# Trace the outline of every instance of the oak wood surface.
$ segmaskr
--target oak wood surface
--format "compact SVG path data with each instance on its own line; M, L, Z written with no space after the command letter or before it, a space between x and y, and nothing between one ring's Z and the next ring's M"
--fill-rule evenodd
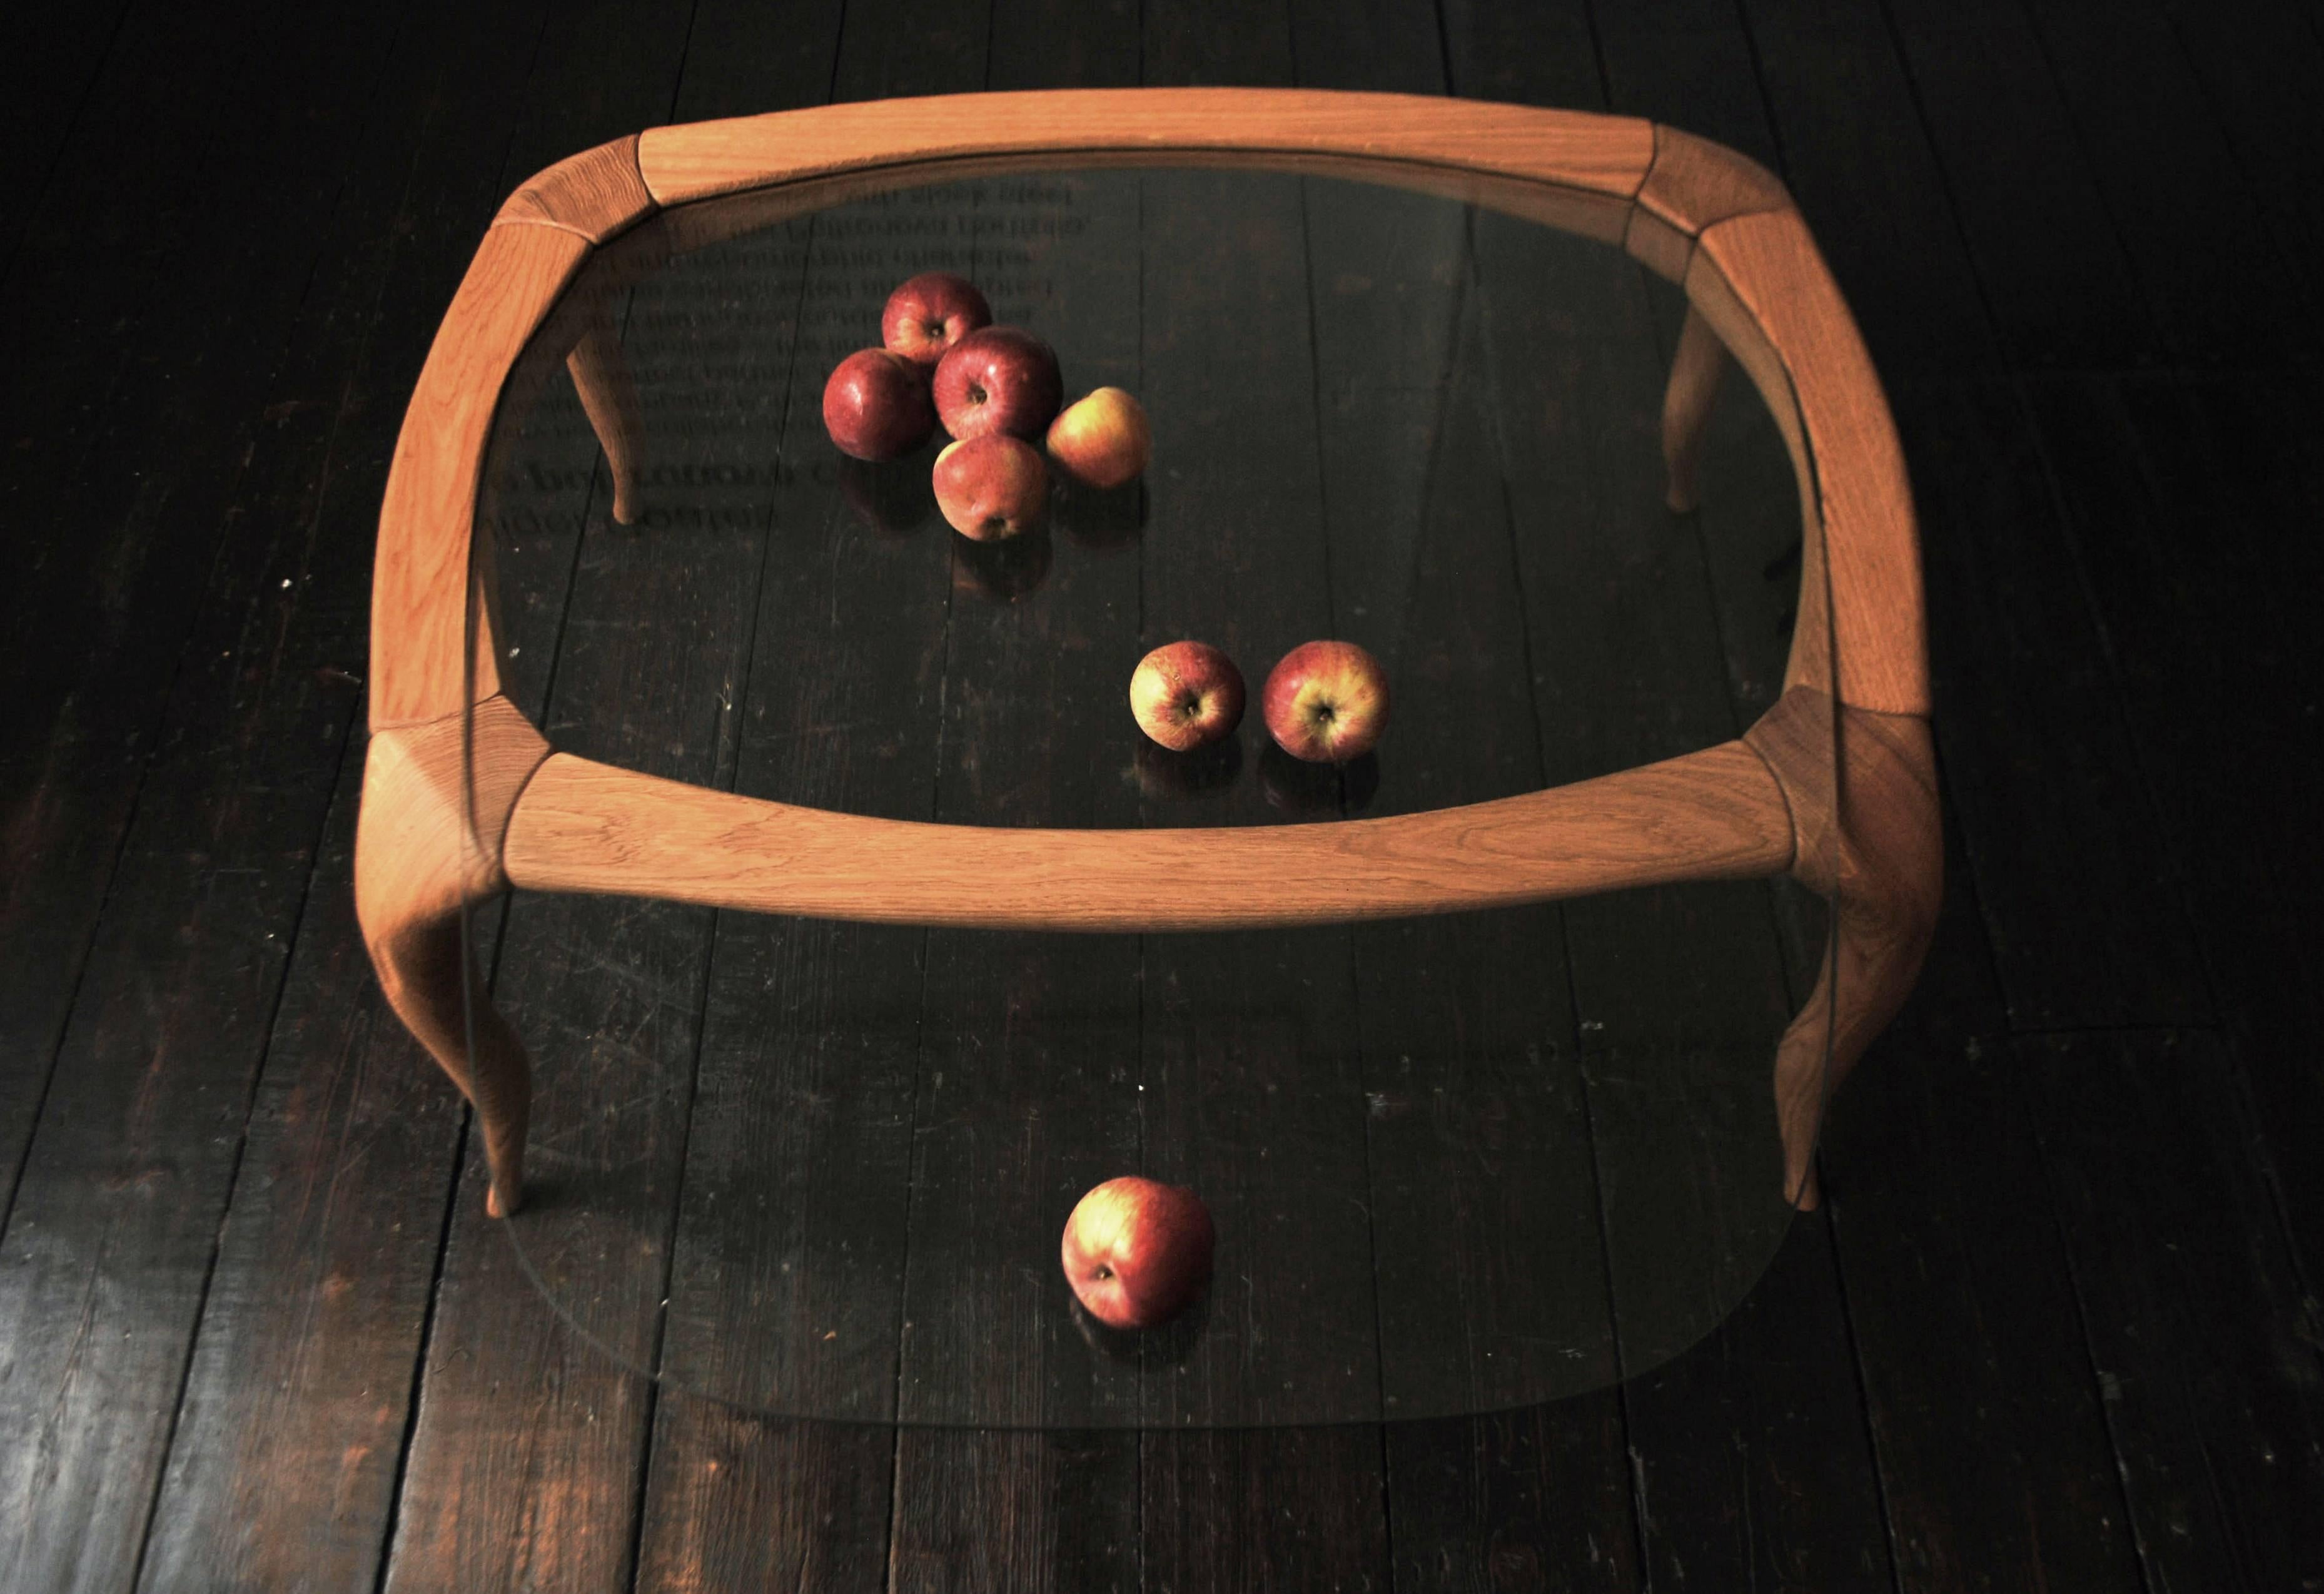
M1465 1376L1480 1390L1528 1383L1540 1392L1609 1368L1614 1353L1581 1077L1573 1063L1572 993L1538 971L1563 966L1567 953L1560 910L1540 906L1357 926L1352 940L1377 1256L1375 1301L1387 1366L1407 1404L1425 1367L1434 1388ZM1398 723L1392 749L1399 779L1370 811L1416 811L1541 783L1531 675L1507 663L1526 653L1527 616L1516 582L1474 586L1478 572L1514 566L1514 531L1494 440L1500 391L1477 259L1461 218L1425 206L1378 227L1382 199L1357 190L1310 193L1323 455L1334 616L1400 681L1441 681L1469 704L1463 716L1414 715ZM1570 1575L1577 1587L1625 1588L1637 1577L1618 1395L1605 1388L1509 1413L1387 1424L1381 1436L1394 1586L1489 1587ZM1311 36L1360 25L1347 7L1306 6L1294 18L1302 79L1364 59L1351 41L1330 51ZM1445 66L1433 32L1394 51L1441 81ZM1381 364L1426 379L1384 385L1362 377ZM1460 1321L1471 1315L1505 1331L1472 1336Z
M610 514L618 524L632 524L640 511L640 478L645 465L644 425L636 383L622 350L619 329L613 323L610 308L600 301L567 359L567 370L605 457L610 483Z
M1883 1505L1858 1400L1840 1385L1854 1339L1848 1295L1821 1219L1796 1219L1748 1298L1689 1352L1620 1389L1643 1581L1886 1589L1889 1568ZM1714 616L1693 645L1720 652L1728 665L1728 719L1704 678L1673 678L1668 709L1704 737L1757 718L1778 693L1803 603L1821 589L1803 575L1801 500L1784 489L1788 468L1777 432L1795 422L1788 399L1769 408L1740 383L1728 383L1704 436L1704 501L1688 520L1700 575L1673 565L1668 612L1693 613L1675 582L1707 579ZM1592 7L1587 19L1605 89L1615 107L1706 134L1772 166L1776 160L1743 21L1720 0L1683 0L1656 7ZM1596 1020L1655 1010L1672 982L1708 969L1705 1011L1793 1014L1811 983L1758 961L1757 939L1730 931L1716 958L1679 951L1653 977L1665 941L1693 934L1683 908L1644 922L1632 959L1592 959ZM1821 925L1807 892L1787 883L1771 887L1769 930L1821 949ZM1665 349L1674 350L1686 307L1650 301ZM1601 1138L1614 1139L1626 1102L1618 1077L1605 1080ZM1706 1135L1722 1156L1751 1149L1718 1135L1716 1110L1702 1113ZM1652 694L1632 714L1633 731L1653 734L1661 718ZM1616 434L1640 470L1636 420ZM1652 391L1628 394L1632 415L1651 419ZM1642 1182L1615 1177L1617 1189L1655 1191L1655 1163ZM1513 35L1503 51L1531 67L1536 60ZM1631 1275L1631 1294L1656 1281L1651 1269ZM1717 911L1740 916L1753 904L1720 900ZM1568 101L1590 92L1586 83L1553 91ZM1687 1184L1686 1200L1704 1200L1703 1185ZM1770 1035L1781 1019L1754 1019Z
M1714 224L1736 216L1793 209L1791 199L1779 180L1755 162L1719 144L1673 126L1655 126L1654 160L1636 198L1638 208L1681 232L1696 237Z
M1000 151L1269 149L1288 153L1394 153L1412 161L1514 173L1542 181L1628 197L1636 193L1654 154L1652 127L1637 120L1567 113L1548 115L1489 105L1420 97L1337 94L1283 89L1174 88L1137 91L1072 90L902 99L648 130L639 141L639 164L649 190L664 205L848 169Z
M524 790L508 834L503 866L521 889L648 894L714 905L874 922L1087 930L1175 929L1309 922L1508 904L1682 879L1758 877L1791 865L1787 812L1757 758L1731 745L1557 790L1422 814L1323 827L1238 827L1216 832L1002 829L909 824L770 802L689 787L558 753Z
M1821 693L1797 688L1747 733L1747 740L1769 764L1789 801L1797 837L1795 875L1831 904L1832 949L1779 1052L1775 1077L1786 1150L1785 1192L1812 1206L1817 1200L1811 1157L1827 1101L1904 1001L1924 958L1941 898L1941 850L1934 751L1926 720L1835 706Z
M520 226L488 230L420 372L388 479L374 581L371 725L374 732L438 719L492 696L499 688L498 648L482 613L470 614L471 536L485 447L503 379L526 342L589 252L587 241L560 227Z
M493 225L536 224L555 227L572 233L593 245L601 245L652 213L657 203L645 186L637 163L637 136L631 135L566 158L530 179L512 194L494 218Z
M1842 702L1876 712L1926 716L1931 705L1918 543L1903 456L1877 374L1797 211L1738 214L1711 227L1698 246L1780 352L1799 410L1814 471L1816 505L1831 609L1831 690ZM1803 591L1817 579L1812 569L1803 574Z
M1698 469L1702 436L1729 357L1709 321L1690 305L1675 348L1661 416L1664 459L1667 475L1665 503L1674 513L1691 513L1699 504Z
M424 1332L410 1347L420 1390L407 1414L395 1515L382 1533L387 1569L375 1585L396 1590L538 1584L567 1589L611 1589L627 1587L650 1397L637 1382L558 1323L511 1256L504 1226L484 1216L488 1176L474 1140L447 1146L455 1173L435 1200L437 1278ZM493 202L527 173L665 115L681 70L686 38L684 15L641 0L606 0L578 8L542 5L516 70L522 83L509 122L482 147L499 171L475 225L488 222ZM555 653L583 528L578 513L568 523L542 524L494 548L504 598L503 681L529 718L553 728L541 675L523 664ZM581 426L569 450L549 458L586 475L596 445ZM476 942L489 951L498 914L478 913ZM493 233L571 238L553 227L493 228ZM555 403L571 405L555 357Z
M284 310L271 289L238 318L217 308L233 302L184 270L209 241L235 235L223 196L244 190L269 127L313 158L245 216L254 239L271 216L297 232L284 197L327 199L345 164L305 118L282 120L286 87L337 88L293 65L295 18L135 5L122 14L88 101L46 125L63 157L51 173L37 150L11 171L45 187L25 226L21 266L44 284L13 295L12 401L19 405L5 433L16 563L11 576L12 682L70 684L78 728L54 744L12 711L0 717L0 754L10 777L6 864L8 984L0 990L12 1056L46 1050L68 1013L139 1002L175 1011L186 1021L165 1067L207 1066L224 1037L153 976L81 984L73 924L97 926L103 947L171 913L170 888L133 871L108 892L129 817L145 803L207 803L208 777L196 774L229 732L206 715L118 729L109 704L149 700L80 686L104 672L156 692L176 673L235 644L235 625L191 620L234 586L234 543L222 541L226 586L214 585L209 534L289 513L320 459L338 412L310 379L295 374L254 394ZM2132 1444L2140 1478L2205 1475L2200 1450L2152 1419L2177 1387L2164 1365L2158 1376L2121 1377L2101 1397L2087 1349L2050 1331L2079 1323L2074 1270L2092 1253L2048 1242L2058 1231L2026 1117L2049 1099L2017 1089L2028 1081L2006 1045L1965 1052L2004 1021L1979 1019L1944 983L1941 939L1909 1052L1886 1043L1840 1102L1826 1164L1833 1221L1802 1233L1833 1243L1838 1274L1798 1266L1788 1254L1748 1311L1703 1350L1748 1399L1722 1397L1714 1384L1651 1381L1608 1397L1641 1447L1641 1505L1680 1567L1657 1560L1657 1580L1703 1580L1702 1551L1729 1550L1769 1582L1810 1580L1850 1543L1834 1525L1870 1475L1826 1478L1816 1457L1849 1456L1815 1422L1801 1420L1812 1395L1847 1383L1844 1358L1827 1363L1822 1314L1837 1313L1842 1275L1880 1471L1896 1581L2115 1589L2144 1586L2137 1567L2089 1548L2151 1556L2163 1577L2209 1572L2231 1589L2247 1581L2227 1547L2239 1529L2216 1510L2148 1511L2155 1530L2135 1552L2119 1551L2128 1532L2106 1418ZM2306 1159L2295 1064L2313 1051L2313 1014L2302 1009L2301 920L2247 896L2253 859L2270 854L2280 800L2288 813L2311 785L2292 762L2252 764L2256 746L2285 754L2306 721L2270 719L2276 700L2246 683L2203 706L2214 725L2199 732L2153 734L2169 702L2149 678L2142 707L2119 701L2131 673L2183 653L2146 626L2147 604L2172 604L2198 563L2190 549L2235 570L2269 540L2254 533L2281 520L2280 562L2250 587L2248 615L2209 628L2212 598L2193 590L2175 625L2204 627L2216 661L2298 679L2307 667L2301 631L2277 634L2270 616L2301 606L2297 534L2314 516L2295 482L2306 468L2297 377L2288 388L2262 369L2282 357L2278 339L2240 344L2216 382L2200 389L2168 367L2127 385L2136 439L2116 456L2076 426L2042 436L2028 470L2052 488L2108 487L2093 503L2132 504L2134 539L2153 538L2163 557L2118 558L2109 522L2069 504L2089 597L2098 606L2101 651L2119 626L2144 640L2083 671L2090 634L2068 619L2047 646L2028 648L2027 682L2061 665L2089 712L2019 738L1954 738L1946 742L1947 777L1963 787L2021 793L2037 789L2053 755L2070 774L2093 769L2083 828L2046 827L2020 848L1982 820L1974 859L1948 870L1966 882L1972 867L2011 896L2012 983L2066 998L2085 987L2080 1010L2103 1014L2135 987L2114 979L2080 931L2107 922L2107 908L2058 919L2044 932L2025 913L2022 857L2092 883L2124 835L2186 859L2193 946L2242 984L2222 985L2218 1000L2233 1033L2229 1070L2204 1064L2208 1088L2178 1095L2167 1111L2116 1112L2076 1156L2104 1172L2109 1157L2153 1171L2233 1103L2239 1085L2283 1070L2260 1101L2261 1137L2274 1152L2218 1139L2227 1164L2260 1166L2282 1182L2289 1203ZM220 1246L184 1415L170 1440L171 1494L157 1505L118 1464L106 1515L77 1518L78 1543L132 1544L152 1520L143 1583L155 1589L233 1585L237 1542L288 1547L285 1534L310 1532L317 1559L304 1569L318 1585L370 1587L366 1535L380 1552L377 1500L400 1487L397 1424L417 1369L440 1198L413 1200L414 1186L440 1184L451 1142L438 1154L374 1140L392 1125L375 1115L434 1112L401 1126L420 1136L457 1134L456 1101L376 1006L346 1013L362 960L344 904L337 913L286 912L269 930L298 940L224 1229L189 1221L135 1255ZM1625 111L1693 129L1775 164L1776 150L1751 130L1765 108L1779 120L1786 172L1892 380L1994 356L1981 301L2002 320L2010 359L2041 360L2044 320L2089 309L2046 345L2109 374L2138 363L2157 341L2121 320L2102 278L2058 269L2039 226L2013 251L1990 245L2015 208L2040 220L2044 181L2070 171L2070 160L2036 164L1993 153L2051 148L2061 131L2074 137L2089 168L2136 172L2116 123L2034 114L2025 88L2091 70L2095 32L2052 32L2030 51L2021 28L1986 40L1979 21L2009 21L1968 11L1961 49L1940 63L1923 46L1926 19L1910 4L1877 8L1751 1L1748 45L1731 6L1599 7L1571 19L1583 81L1545 97L1585 105L1596 72ZM441 141L433 162L411 171L410 214L375 239L383 258L412 233L456 233L435 272L401 271L410 312L374 317L360 296L330 287L327 267L307 309L378 349L383 372L350 394L345 425L329 446L327 537L362 550L396 414L469 247L505 183L530 166L665 115L684 118L787 102L767 76L788 61L819 95L830 80L837 8L811 26L767 27L739 46L706 3L696 23L684 83L724 82L736 91L725 104L663 104L557 131L521 96L492 93L489 52L479 52L477 88L437 110L437 125L500 126ZM870 1431L855 1472L837 1461L840 1440L708 1412L702 1450L678 1457L661 1476L694 1502L706 1552L656 1562L653 1576L788 1587L882 1587L888 1436ZM1514 1515L1524 1510L1518 1479L1550 1444L1524 1419L1481 1426L1509 1435L1430 1467L1389 1466L1395 1572L1399 1587L1427 1587L1444 1563L1422 1559L1445 1544L1489 1546L1478 1552L1479 1586L1636 1585L1594 1553L1618 1538L1625 1511L1595 1509L1564 1488L1551 1491L1559 1532L1571 1531L1570 1553L1545 1550ZM2264 125L2261 107L2305 107L2309 58L2281 41L2263 49L2227 45L2246 10L2313 42L2314 22L2297 5L2255 0L2227 14L2182 5L2136 9L2133 23L2167 9L2176 40L2206 75L2203 95L2178 93L2170 74L2184 70L2171 51L2145 51L2144 78L2118 79L2157 136ZM1739 596L1725 635L1740 696L1758 708L1756 653L1793 606L1749 498L1754 481L1721 490L1716 449L1702 518L1707 551ZM2163 1293L2121 1287L2153 1271L2156 1246L2134 1237L2105 1258L2114 1311L2159 1344L2197 1344L2206 1363L2227 1360L2248 1376L2282 1347L2228 1333L2172 1340ZM496 1401L502 1424L535 1405L587 1399L583 1386L527 1373L527 1319L506 1313L458 1345L491 1353L463 1398ZM2267 1242L2267 1191L2191 1163L2190 1186L2226 1216L2199 1241L2240 1259ZM283 681L286 668L364 674L360 640L294 642L294 666L252 653L189 672L189 689ZM1322 1497L1284 1473L1237 1488L1235 1469L1268 1456L1213 1453L1217 1499L1247 1499L1249 1511L1217 1530L1248 1534L1286 1506L1312 1521ZM152 1375L143 1392L167 1385L170 1358L142 1359L146 1338L80 1339L78 1376L158 1413L166 1395L128 1395L126 1372ZM2296 140L2262 153L2236 133L2230 184L2248 179L2261 204L2281 209L2304 199ZM167 1120L143 1143L173 1162L234 1131L232 1089L196 1098L219 1112L159 1110ZM1518 98L1512 73L1565 51L1541 20L1454 87ZM1708 1437L1764 1458L1783 1487L1756 1497L1724 1487L1742 1472L1679 1464ZM86 1114L90 1098L61 1072L44 1108L39 1091L0 1112L24 1134ZM2109 1110L2121 1106L2120 1067L2113 1054L2086 1047L2065 1059L2061 1078ZM282 1154L269 1105L295 1080L300 1144L346 1135L356 1154L318 1164L308 1151ZM1980 580L2041 583L2054 577L2039 538L2017 551L1997 539L1979 556ZM1388 51L1412 16L1395 5L1352 6L1329 19ZM473 8L526 45L497 66L512 86L523 79L540 9ZM167 1283L115 1244L102 1284L142 1304ZM271 487L231 491L232 471L176 475L172 460L238 460L247 436ZM460 1586L488 1585L510 1543L494 1530L466 1539ZM2153 529L2135 522L2135 493L2126 500L2090 474L2103 468L2151 481L2165 495ZM416 14L405 25L413 50L461 58L473 39ZM327 843L309 892L346 892L350 813ZM1916 468L1923 451L1975 419L1932 405L1910 418ZM361 588L300 581L285 613L314 602L360 616ZM2191 249L2167 265L2198 286L2234 270L2234 252ZM2213 770L2181 778L2153 749L2207 745L2231 749ZM2144 942L2132 967L2171 978L2171 958L2152 929L2098 938L2110 946ZM2230 1265L2209 1277L2216 1325L2250 1312ZM995 44L1049 23L1039 7L999 7L990 22ZM1936 632L1982 633L1990 610L1956 611L1949 587L1936 600ZM2179 203L2174 181L2116 192L2152 207L2158 235ZM2125 830L2130 795L2151 782L2161 839ZM2295 826L2274 885L2284 901L2311 842ZM42 1442L70 1435L84 1407L42 1405ZM2046 219L2061 250L2088 244L2089 213ZM954 1520L1010 1507L1005 1490L962 1495ZM78 1276L59 1276L50 1297L64 1323L82 1301ZM2144 1188L2102 1193L2109 1222L2155 1193ZM944 1544L929 1543L913 1574L934 1582L945 1575ZM1978 905L1969 904L1967 961L1987 961ZM1255 1548L1243 1564L1292 1576L1301 1562ZM622 1506L590 1523L618 1561ZM49 1490L28 1508L64 1515L89 1498ZM105 505L171 504L140 529ZM208 1380L237 1371L250 1387L276 1391L267 1403ZM423 1480L408 1508L442 1511L447 1496ZM549 1474L502 1492L536 1501L558 1485ZM366 1050L340 1052L335 1030L374 1031ZM1147 1573L1188 1581L1197 1563L1157 1561ZM2213 357L2201 334L2172 333L2187 358ZM284 1287L285 1266L312 1265L324 1284ZM1410 88L1383 66L1341 80ZM617 49L595 77L619 82L632 64ZM405 92L390 73L368 74L361 86L389 96ZM105 1555L89 1553L89 1582L116 1587ZM500 174L509 125L528 151ZM2172 908L2164 899L2108 898L2139 912ZM247 276L247 265L221 256L218 283ZM1465 7L1447 0L1444 25L1457 40ZM1982 155L1958 131L1969 119L1990 147ZM1950 706L1976 700L1942 671ZM287 1338L262 1349L252 1332L274 1324ZM343 1476L334 1463L386 1435ZM469 1310L475 1292L456 1288L451 1319ZM449 197L482 172L475 204ZM521 1457L504 1449L503 1479L519 1477ZM251 1444L243 1464L226 1465L223 1447ZM1966 255L1947 230L1956 219L1971 235ZM1932 551L1954 521L1930 519ZM326 1384L276 1383L278 1367ZM2223 1400L2212 1434L2235 1432ZM36 494L54 511L34 517L23 506ZM559 97L578 105L593 90L586 81ZM1714 439L1742 384L1713 416ZM288 748L309 732L267 732ZM215 868L243 867L226 853L209 855ZM663 1402L672 1423L691 1403ZM1847 1576L1821 1575L1819 1586L1846 1586ZM2140 94L2138 85L2160 80L2164 92Z

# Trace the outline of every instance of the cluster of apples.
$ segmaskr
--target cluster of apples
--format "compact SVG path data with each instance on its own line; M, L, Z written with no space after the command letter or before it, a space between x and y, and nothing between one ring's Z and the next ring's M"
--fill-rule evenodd
M1370 653L1352 642L1316 639L1296 647L1277 663L1265 681L1260 706L1268 732L1283 751L1304 762L1341 764L1360 757L1376 746L1386 727L1390 698L1385 672ZM1183 641L1160 646L1146 655L1132 675L1129 696L1133 715L1148 738L1176 752L1192 752L1233 734L1244 713L1246 691L1240 671L1222 651L1199 641Z
M973 283L948 272L917 274L892 291L881 317L882 347L857 351L834 367L822 397L825 425L835 444L852 458L874 462L899 458L921 447L940 423L953 440L938 454L933 468L934 495L945 519L961 534L981 542L1011 537L1038 526L1047 513L1050 461L1075 483L1100 489L1122 487L1143 473L1150 454L1150 434L1145 412L1134 397L1118 387L1101 387L1061 411L1064 389L1057 355L1045 340L1024 329L993 324L989 303Z

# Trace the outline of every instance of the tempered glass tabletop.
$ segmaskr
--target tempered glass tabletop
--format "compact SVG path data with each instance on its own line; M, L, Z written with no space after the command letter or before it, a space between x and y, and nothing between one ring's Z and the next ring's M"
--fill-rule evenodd
M1550 189L1346 163L1049 162L913 168L668 210L599 252L531 347L499 408L475 531L507 695L560 751L696 785L849 813L976 826L1097 828L1332 825L1500 798L1630 769L1735 738L1780 692L1803 570L1799 492L1779 431L1748 381L1729 379L1709 424L1698 511L1668 508L1659 416L1687 301ZM1224 932L1075 935L834 922L624 898L525 894L475 904L471 931L535 1070L527 1200L505 1232L549 1304L610 1357L698 1395L788 1416L998 1428L1304 1424L1474 1413L1573 1396L1659 1366L1711 1330L1758 1279L1790 1226L1772 1074L1777 1044L1817 975L1822 906L1787 880L1707 882L1441 917ZM1154 439L1143 481L1113 492L1059 491L1047 530L978 543L950 531L932 500L929 446L884 465L846 459L825 435L819 397L835 365L878 341L890 290L927 270L954 271L1057 350L1068 398L1111 384L1142 400ZM1083 1191L1123 1173L1192 1187L1216 1222L1216 1271L1201 1300L1160 1328L1108 1331L1076 1306L1059 1265L1060 1230ZM1255 700L1275 661L1311 638L1352 639L1383 663L1394 709L1378 751L1349 765L1305 765L1272 745ZM1133 722L1127 685L1147 649L1192 637L1229 653L1254 699L1236 737L1205 755L1167 754ZM635 418L628 524L576 375Z

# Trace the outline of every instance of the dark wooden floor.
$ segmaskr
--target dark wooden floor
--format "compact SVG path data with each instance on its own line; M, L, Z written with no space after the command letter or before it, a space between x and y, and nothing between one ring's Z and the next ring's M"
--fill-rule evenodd
M0 1589L2002 1589L2285 1591L2324 1588L2324 16L2307 0L1296 1L1197 10L1168 0L729 0L186 5L96 0L18 23L0 60L5 686L0 765ZM746 1418L654 1393L565 1333L490 1243L457 1101L384 1012L354 932L348 893L374 524L394 431L433 328L499 196L557 156L653 123L897 93L1138 81L1388 88L1639 112L1735 144L1782 171L1823 243L1892 388L1923 514L1952 852L1945 926L1914 1006L1848 1088L1823 1152L1829 1202L1714 1338L1621 1390L1503 1418L1252 1437L910 1434Z

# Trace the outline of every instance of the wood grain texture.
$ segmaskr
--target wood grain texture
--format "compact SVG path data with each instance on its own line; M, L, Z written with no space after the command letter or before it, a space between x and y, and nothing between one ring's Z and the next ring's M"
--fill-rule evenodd
M1335 825L1127 831L974 829L872 819L764 802L655 779L565 755L553 755L524 791L508 830L504 865L511 882L525 889L640 894L735 908L868 922L1092 931L1285 925L1512 904L1675 880L1759 877L1792 865L1790 821L1781 794L1757 755L1733 742L1691 755L1554 790L1425 813Z
M1785 1149L1786 1197L1810 1208L1818 1202L1812 1156L1826 1102L1910 993L1933 932L1941 896L1942 850L1933 745L1926 719L1836 706L1821 692L1795 688L1746 734L1784 787L1799 833L1794 875L1831 903L1831 947L1812 994L1781 1042L1776 1064L1776 1089Z
M559 161L521 185L503 206L492 225L546 225L575 234L592 245L600 245L652 214L659 208L640 173L637 157L638 136L629 135Z
M506 889L499 864L503 830L517 792L549 754L548 744L506 698L493 696L473 715L374 735L367 758L354 871L357 914L384 991L398 1015L473 1103L493 1173L490 1204L496 1216L513 1212L521 1197L523 1154L530 1097L530 1069L521 1043L493 1011L481 976L466 951L461 921L470 902Z
M1694 252L1694 236L1640 206L1631 206L1622 240L1628 253L1668 281L1683 283Z
M1667 125L1655 126L1655 153L1652 165L1636 197L1638 208L1690 236L1698 236L1714 223L1740 215L1792 209L1792 200L1780 181L1755 162L1725 146Z
M500 678L489 626L479 614L472 663L466 661L471 537L485 448L502 385L523 347L590 251L586 240L556 227L504 227L489 229L436 337L408 410L385 490L374 585L371 723L374 732L439 719L496 694Z
M648 130L640 139L639 165L649 190L663 206L854 168L998 152L1228 149L1371 155L1511 174L1628 198L1635 194L1653 159L1653 127L1635 119L1408 96L1277 89L1173 88L1073 90L899 99Z
M567 371L604 455L612 490L610 509L613 521L623 525L632 524L639 511L639 487L644 449L644 429L637 385L622 347L621 335L604 300L594 297L595 310L567 357Z
M1790 626L1791 642L1781 681L1784 688L1801 686L1831 692L1834 682L1831 589L1826 575L1826 535L1806 432L1792 377L1782 355L1711 256L1697 250L1687 266L1684 283L1689 301L1689 318L1705 320L1752 382L1777 428L1791 462L1799 508L1799 571Z
M1698 467L1702 436L1729 357L1713 328L1699 311L1690 305L1674 352L1661 416L1662 445L1667 477L1665 504L1674 513L1690 513L1699 502Z
M1879 713L1927 715L1930 700L1918 541L1904 457L1883 390L1852 319L1797 212L1780 210L1730 217L1704 231L1698 246L1778 352L1791 381L1813 471L1831 607L1833 687L1841 701Z

